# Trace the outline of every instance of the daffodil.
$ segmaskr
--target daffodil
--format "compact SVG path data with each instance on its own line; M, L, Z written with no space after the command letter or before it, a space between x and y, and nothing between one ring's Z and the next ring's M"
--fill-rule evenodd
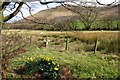
M59 70L56 66L54 69L55 70L57 70L55 71Z
M52 61L52 65L53 63L55 66L56 63Z
M27 60L30 60L30 58L27 58Z
M33 61L33 59L34 58L30 57L30 60Z

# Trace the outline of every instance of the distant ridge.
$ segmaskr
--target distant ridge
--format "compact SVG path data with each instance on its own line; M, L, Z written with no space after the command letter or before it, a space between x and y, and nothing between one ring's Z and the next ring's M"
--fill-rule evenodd
M76 14L68 10L62 6L60 5L61 6L57 6L57 7L44 10L38 12L38 13L32 15L35 17L29 16L25 19L29 19L27 20L23 19L14 23L10 24L13 26L17 26L20 25L18 26L23 25L20 27L24 26L24 27L29 25L29 26L33 27L31 26L35 27L36 23L32 22L34 21L38 22L42 22L45 23L43 22L50 23L60 23L65 22L63 23L70 21L70 20L73 21L77 20L78 18ZM118 7L120 7L120 5L116 5L112 7L98 7L94 8L98 11L99 15L98 16L99 20L109 20L107 19L111 20L115 20L118 19L120 14L118 14ZM80 9L81 11L83 10L81 9ZM31 19L32 21L30 21Z
M32 20L37 21L39 19L39 20L45 22L50 22L48 21L53 20L59 17L60 20L60 16L62 18L63 17L67 17L68 15L68 17L72 16L70 17L75 16L75 13L72 12L66 9L62 6L57 6L57 7L49 9L43 10L35 14L32 15L35 17L29 16L27 18L28 20ZM96 9L99 9L100 18L105 19L116 19L118 16L118 6L115 6L106 8L101 7L103 8L99 7L101 8L97 7ZM25 22L29 23L33 23L30 21L28 21L24 19L21 20L17 22L14 23L27 23ZM39 18L38 19L37 19L35 18Z

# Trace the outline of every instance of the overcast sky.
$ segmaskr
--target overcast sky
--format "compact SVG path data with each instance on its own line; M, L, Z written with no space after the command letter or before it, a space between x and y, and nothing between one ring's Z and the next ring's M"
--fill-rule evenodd
M48 9L48 7L51 8L61 5L56 3L52 3L47 5L41 5L40 3L36 1L36 2L29 4L29 6L31 6L31 12L33 14L37 13L38 12L42 10ZM27 17L28 16L31 14L29 13L29 8L26 5L23 5L23 7L21 8L22 13L23 13L24 17ZM8 22L14 22L20 20L23 18L20 12L15 17L10 20ZM10 9L9 6L6 11L4 11L4 15L7 15L10 14L12 12ZM32 7L34 5L34 7ZM47 6L49 6L47 7ZM14 9L13 10L14 11ZM12 4L11 4L12 5Z
M38 1L33 2L31 4L28 5L32 7L32 11L31 10L32 14L34 14L42 10L48 9L48 7L50 8L53 8L53 7L59 6L60 4L57 4L57 3L51 3L46 6L46 5L41 5ZM29 10L28 7L26 5L23 5L23 6L21 10L26 18L27 16L31 15L29 14ZM14 22L19 20L22 19L21 13L18 13L17 16L14 17L15 17L8 21L8 22ZM101 3L108 4L112 3L114 0L97 0L100 1ZM7 11L4 12L4 15L6 15L9 14L11 11L9 8L7 8ZM95 0L83 0L83 1L95 1ZM46 0L46 1L53 1L53 0ZM77 1L81 1L81 0L77 0ZM34 7L32 7L34 5ZM119 0L116 0L119 1ZM47 7L47 6L49 6ZM44 1L44 0L43 0ZM12 5L12 4L11 4ZM14 10L13 11L14 11Z

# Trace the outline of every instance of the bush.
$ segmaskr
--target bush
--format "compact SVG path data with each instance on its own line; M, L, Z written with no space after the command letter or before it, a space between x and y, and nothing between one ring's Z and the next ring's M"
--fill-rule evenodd
M58 64L54 61L55 60L49 57L43 56L45 57L41 56L40 57L34 58L31 57L27 59L27 61L24 65L19 68L20 69L15 70L16 73L21 75L25 74L23 75L29 75L33 77L31 78L35 78L36 80L36 78L42 80L46 80L44 79L49 80L55 80L55 79L59 80L60 78L60 68Z
M118 40L115 39L115 40L106 39L102 40L101 38L100 43L98 46L98 50L97 48L98 51L104 50L106 54L107 53L118 53L118 47L119 49L118 44L119 44Z

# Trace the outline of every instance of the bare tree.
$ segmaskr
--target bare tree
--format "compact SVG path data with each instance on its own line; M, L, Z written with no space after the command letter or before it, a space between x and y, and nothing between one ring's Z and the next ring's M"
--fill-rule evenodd
M26 47L30 44L29 39L28 37L30 36L24 35L24 36L19 34L20 31L14 32L8 31L4 31L2 34L3 38L2 36L2 61L1 59L2 63L1 61L2 65L2 77L5 78L7 77L7 72L11 72L10 63L11 59L18 55L19 54L19 51L27 52L26 51L28 50L23 49ZM21 53L23 52L20 52Z
M95 9L94 7L90 6L81 5L81 4L74 2L75 5L71 5L67 4L66 6L66 4L62 4L62 6L63 6L67 9L75 13L76 13L79 18L80 21L84 24L85 28L85 29L89 30L92 24L97 18L98 13Z
M13 5L15 9L17 3L18 5L15 11L10 14L6 16L3 15L3 13L6 9L6 7L12 2L0 2L0 15L1 13L0 18L0 23L3 23L9 20L15 16L16 16L19 11L24 3L25 2L15 2L15 4Z

